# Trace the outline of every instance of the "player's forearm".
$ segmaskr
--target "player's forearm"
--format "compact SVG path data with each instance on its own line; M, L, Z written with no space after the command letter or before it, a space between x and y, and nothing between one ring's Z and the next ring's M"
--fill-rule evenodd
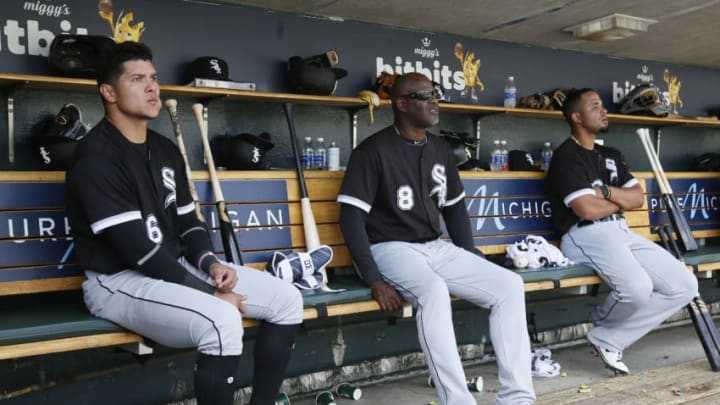
M355 265L366 283L370 285L377 281L382 279L381 274L373 257L370 250L370 243L365 229L367 214L359 208L346 204L340 204L340 225L345 241L345 243L349 250Z
M129 268L137 269L149 277L180 284L212 294L214 293L214 288L190 273L170 254L163 247L147 239L142 221L137 220L128 222L110 227L103 232L101 236L106 238Z
M480 256L484 257L483 253L475 248L469 217L463 201L460 201L454 205L443 208L442 213L447 229L453 244Z
M621 207L617 204L600 196L594 195L584 195L571 202L570 207L578 218L585 220L594 220L606 217L619 211Z
M220 261L213 255L213 246L206 228L195 216L194 212L178 217L178 224L180 231L180 235L184 250L184 255L193 265L207 273L211 265Z
M625 211L641 207L644 204L641 186L637 185L629 188L613 187L609 187L610 194L609 201L610 201L618 205L622 211Z

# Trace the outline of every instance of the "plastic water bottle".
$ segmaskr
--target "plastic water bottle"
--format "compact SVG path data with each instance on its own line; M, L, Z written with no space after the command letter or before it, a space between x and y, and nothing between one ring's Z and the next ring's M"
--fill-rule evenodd
M549 142L545 142L541 154L541 169L546 172L549 168L552 158L553 154L553 150L551 148L551 143Z
M494 145L493 149L491 153L490 162L490 170L495 172L496 171L500 171L502 167L500 145L500 141L496 139L493 141Z
M312 137L305 137L304 140L305 141L302 153L302 163L304 169L312 169L314 165L314 150L312 144Z
M315 162L315 169L323 170L327 169L327 149L324 143L324 137L318 137L316 141L314 160Z
M516 86L514 80L514 76L509 76L507 81L504 87L504 107L512 108L516 107L517 95L517 91Z
M333 171L340 170L339 162L340 158L340 152L339 147L337 147L335 142L333 141L328 149L327 159L328 161L328 170Z
M501 143L500 151L501 159L501 166L500 170L503 171L509 171L509 152L507 148L507 144L506 140L501 140L500 145Z

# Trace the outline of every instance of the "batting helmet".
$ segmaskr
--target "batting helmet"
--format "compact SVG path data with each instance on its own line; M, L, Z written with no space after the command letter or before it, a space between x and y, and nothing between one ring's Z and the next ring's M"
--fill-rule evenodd
M620 113L624 114L645 115L661 117L667 116L670 111L669 105L665 102L665 98L658 88L654 87L649 84L641 84L632 89L620 102Z
M110 49L115 44L113 40L104 36L86 35L60 34L55 37L50 45L48 60L57 72L65 76L76 77L95 78L95 72L96 64L106 50Z
M289 90L298 93L320 95L330 95L334 93L337 85L337 80L347 76L347 71L343 69L332 67L337 64L339 59L337 53L331 50L323 54L317 55L304 59L299 56L294 56L289 59L288 64L287 77Z
M65 170L73 155L78 140L82 138L87 132L89 126L83 123L82 119L82 115L78 107L73 104L65 104L56 116L47 120L37 141L38 150L43 164L47 169L54 170Z
M248 133L243 133L230 137L226 137L223 149L223 161L227 168L233 170L249 170L259 168L265 156L266 152L273 148L274 144L270 140L270 135L264 132L258 136Z

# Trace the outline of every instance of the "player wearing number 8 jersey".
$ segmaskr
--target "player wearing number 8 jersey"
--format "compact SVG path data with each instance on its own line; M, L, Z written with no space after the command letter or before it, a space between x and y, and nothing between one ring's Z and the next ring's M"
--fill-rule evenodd
M523 283L519 276L488 261L475 249L464 199L465 193L448 143L425 131L439 121L437 93L431 81L421 74L409 73L395 80L392 93L394 124L369 137L353 151L338 198L342 231L356 267L371 288L373 296L384 310L393 311L401 306L403 297L415 307L419 339L441 402L449 405L477 403L466 387L464 372L457 349L452 321L450 294L490 309L490 335L498 361L501 388L497 395L497 404L528 404L534 402L530 365L531 357L526 323ZM442 215L453 243L439 239L442 233L440 221Z
M109 320L166 346L177 348L197 348L199 353L195 373L195 395L199 404L228 405L234 403L235 378L243 345L242 315L261 320L254 352L255 367L251 405L273 405L290 356L298 326L302 321L302 299L297 289L267 273L222 262L214 256L208 232L196 216L182 157L173 143L147 127L147 121L157 117L162 106L151 51L143 44L127 42L114 46L98 68L98 87L105 109L105 118L82 139L66 176L66 209L71 226L78 260L87 276L83 289L85 303L92 314Z

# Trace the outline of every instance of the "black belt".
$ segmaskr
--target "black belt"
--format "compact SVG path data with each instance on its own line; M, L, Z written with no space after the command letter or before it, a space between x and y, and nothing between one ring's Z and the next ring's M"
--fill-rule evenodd
M582 220L577 223L578 228L590 225L601 222L614 221L620 220L626 218L621 214L619 214L615 213L617 214L612 214L606 217L601 218L594 220Z

